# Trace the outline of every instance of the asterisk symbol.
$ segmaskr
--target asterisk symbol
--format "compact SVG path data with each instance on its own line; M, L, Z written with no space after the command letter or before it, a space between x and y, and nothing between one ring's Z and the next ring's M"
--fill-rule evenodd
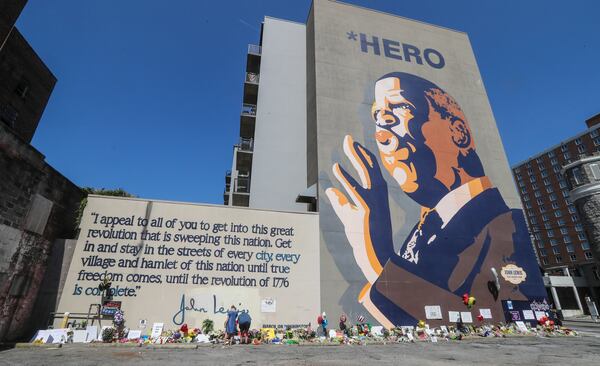
M347 35L348 39L355 40L357 40L357 34L352 31L348 32L347 31Z

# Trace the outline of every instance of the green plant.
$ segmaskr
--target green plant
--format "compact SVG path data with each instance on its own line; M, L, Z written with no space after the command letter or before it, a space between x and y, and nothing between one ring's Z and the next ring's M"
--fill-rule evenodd
M76 222L76 226L79 227L83 214L85 208L87 204L87 196L90 194L119 197L136 197L122 189L123 188L111 189L87 187L83 187L82 190L84 192L85 196L81 201L77 210Z
M202 332L205 334L207 334L213 331L214 329L214 322L210 319L205 319L202 323Z
M113 342L115 336L116 330L116 329L112 327L107 327L109 328L105 328L102 332L102 339L104 343L109 343Z

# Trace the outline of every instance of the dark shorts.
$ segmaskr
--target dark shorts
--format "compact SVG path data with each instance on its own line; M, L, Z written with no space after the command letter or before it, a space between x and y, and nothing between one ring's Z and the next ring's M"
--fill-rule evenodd
M244 323L239 323L239 328L242 335L247 334L250 328L250 322L246 322Z

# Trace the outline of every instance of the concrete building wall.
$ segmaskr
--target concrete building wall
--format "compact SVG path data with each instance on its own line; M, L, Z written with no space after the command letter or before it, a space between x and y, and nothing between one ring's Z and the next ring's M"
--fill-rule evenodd
M258 98L253 159L252 165L250 201L250 208L301 211L306 211L306 204L296 203L295 198L306 189L306 42L305 25L266 17L264 23L261 64L260 83Z
M372 315L371 321L378 322L383 311L405 324L415 324L417 319L425 319L423 306L429 303L441 305L444 321L448 322L447 311L454 310L459 299L446 301L438 293L449 277L441 274L437 281L432 274L449 263L450 256L432 253L444 244L429 245L431 266L424 270L422 264L426 254L417 257L411 262L397 254L407 252L411 236L425 219L424 213L436 207L422 205L410 195L409 187L404 190L393 175L384 170L384 163L395 164L401 160L411 162L401 150L403 142L380 142L386 146L397 146L391 163L379 154L373 108L378 101L375 90L377 81L381 78L400 80L397 92L422 98L425 89L418 89L427 83L434 83L440 93L453 97L466 117L476 154L500 201L513 211L513 221L503 232L515 232L515 236L502 241L510 243L527 274L527 281L519 285L519 291L528 292L540 302L546 296L522 215L520 201L510 174L509 166L467 34L392 15L328 0L314 0L307 35L313 35L315 77L314 87L316 117L318 193L321 239L321 296L324 309L329 313L338 313ZM500 302L493 299L485 286L474 286L470 290L479 294L476 302L487 301L496 319L503 320ZM397 128L410 129L407 125L432 120L432 112L424 101L418 112L411 110L413 120ZM448 164L442 156L458 156L449 149L440 154L433 163L421 161L421 173ZM446 63L427 62L424 55L433 49L442 55ZM505 249L493 249L497 272L509 263L497 253ZM387 291L388 295L377 295L375 308L366 302L375 287L381 293ZM430 238L431 242L454 235L441 230ZM492 277L491 265L478 272L484 277ZM433 192L433 184L419 183L423 192ZM448 246L455 246L467 237L458 234ZM337 164L351 176L345 185L339 177L344 176ZM352 144L343 146L347 135L362 147ZM467 219L462 227L471 227L477 218ZM419 304L408 317L405 309L415 304ZM412 304L400 305L408 295L413 299ZM410 295L394 290L401 287L410 289ZM418 53L421 57L407 56L406 49ZM386 251L381 262L376 250ZM434 137L424 143L435 147ZM403 262L392 269L391 261ZM445 127L440 127L438 136L443 136ZM390 73L403 74L398 77L385 76ZM491 210L482 208L480 217ZM510 294L504 293L498 299L509 298ZM514 285L506 283L502 288L507 289ZM398 131L395 137L408 135ZM461 256L474 255L465 251ZM406 155L416 154L414 149ZM371 155L360 151L370 150ZM429 287L435 280L438 285Z

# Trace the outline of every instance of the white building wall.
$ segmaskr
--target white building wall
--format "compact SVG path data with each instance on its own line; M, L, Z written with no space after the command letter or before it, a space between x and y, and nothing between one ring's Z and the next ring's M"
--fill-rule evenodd
M250 207L254 208L293 211L307 211L307 205L295 203L296 196L306 190L306 36L306 26L302 24L266 17L264 23L256 122L254 152L251 177L250 200Z

